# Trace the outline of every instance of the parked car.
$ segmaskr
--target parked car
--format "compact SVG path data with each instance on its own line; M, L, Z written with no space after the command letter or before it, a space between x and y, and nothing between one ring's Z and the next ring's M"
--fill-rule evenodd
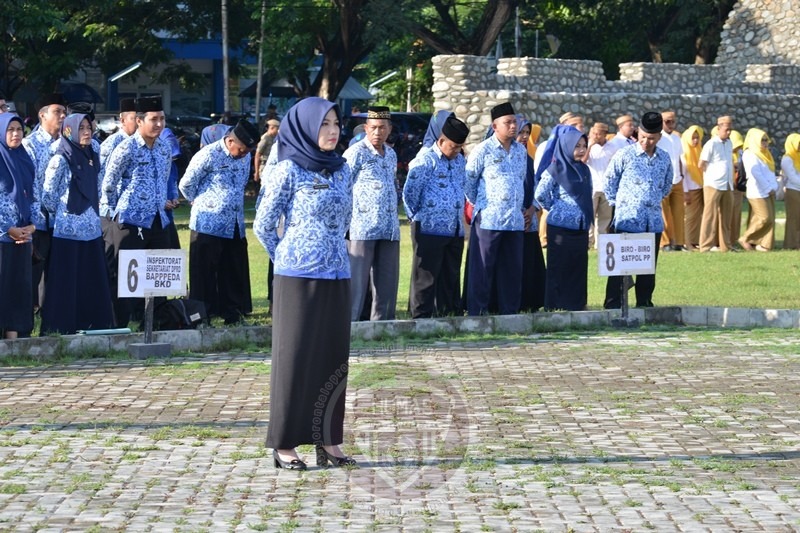
M392 112L392 132L388 140L396 152L398 161L398 173L404 177L408 170L408 164L416 155L420 148L431 117L431 113ZM353 129L357 126L366 122L367 113L357 113L347 118L343 127L340 148L343 150L347 148L350 140L353 136Z

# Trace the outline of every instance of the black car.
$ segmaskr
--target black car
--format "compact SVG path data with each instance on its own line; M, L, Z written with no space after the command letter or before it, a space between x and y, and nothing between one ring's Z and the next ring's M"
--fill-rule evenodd
M397 155L398 163L398 173L405 175L408 169L408 164L416 155L420 148L431 117L431 113L392 112L392 131L387 142L392 145ZM365 123L367 118L367 113L357 113L347 118L343 127L340 148L343 150L347 148L352 137L354 128Z

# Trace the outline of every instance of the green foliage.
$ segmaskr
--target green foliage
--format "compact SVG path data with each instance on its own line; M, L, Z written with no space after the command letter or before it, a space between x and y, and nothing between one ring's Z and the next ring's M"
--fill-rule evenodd
M581 59L593 59L602 61L608 78L618 78L618 63L643 61L650 62L711 63L716 55L722 26L734 4L734 0L644 0L633 2L626 0L547 0L521 5L520 14L522 33L522 56L534 56L536 52L535 33L539 29L539 56ZM514 50L513 29L507 27L502 35L504 50ZM545 40L548 33L559 39L561 45L555 55Z

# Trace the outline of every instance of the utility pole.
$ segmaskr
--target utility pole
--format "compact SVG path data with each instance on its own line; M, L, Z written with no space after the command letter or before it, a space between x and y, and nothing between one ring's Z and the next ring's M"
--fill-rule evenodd
M259 126L261 113L261 105L263 85L263 58L264 50L265 26L266 0L262 0L261 8L260 35L258 59L257 72L257 80L255 104L255 117L256 125Z
M223 103L224 107L223 112L230 112L229 78L229 63L228 40L228 17L227 0L221 0L221 14L222 36L223 82Z

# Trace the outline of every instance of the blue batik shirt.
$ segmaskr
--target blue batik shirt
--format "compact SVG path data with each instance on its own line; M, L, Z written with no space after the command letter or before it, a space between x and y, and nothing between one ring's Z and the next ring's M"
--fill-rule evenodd
M253 224L253 231L274 262L274 270L276 274L285 276L322 279L350 279L350 261L345 238L351 218L352 206L352 185L349 166L345 164L334 173L308 171L290 160L280 161L265 177L264 193ZM285 217L283 237L278 237L278 227L281 216Z
M162 227L167 227L170 222L165 207L168 197L168 184L171 162L171 147L162 139L157 137L152 148L148 147L138 131L120 143L110 156L105 169L103 180L103 193L107 196L109 209L117 216L118 222L150 229L156 215L160 216Z
M669 154L662 149L656 147L654 155L650 157L638 143L619 150L613 157L605 173L606 181L604 190L608 203L615 208L612 224L618 232L640 233L645 232L662 232L664 227L661 204L662 199L670 193L672 186L673 171Z
M520 143L512 142L508 153L494 134L477 146L469 156L466 165L466 178L465 193L467 198L474 206L474 215L481 214L480 225L482 229L508 231L524 231L523 201L524 197L524 187L527 169L527 151Z
M91 205L83 213L77 214L68 212L67 208L69 197L72 174L68 163L63 155L55 155L51 158L45 173L45 179L43 188L42 205L50 212L56 214L51 218L54 222L53 231L54 237L81 241L88 241L98 238L102 235L99 215ZM98 180L97 186L99 196L100 181Z
M12 193L13 187L8 189L1 179L0 182L0 242L15 242L7 233L10 228L15 227L20 227L23 221L28 220L28 217L22 216L18 209L17 204ZM34 220L35 216L43 219L40 208L40 203L39 198L34 197L30 203L30 220Z
M192 204L189 226L191 230L201 233L229 239L234 237L236 225L239 229L239 238L245 238L244 201L244 190L249 178L251 156L248 152L244 157L237 159L232 156L223 139L206 146L194 155L179 183L179 189Z
M385 240L400 241L400 236L396 182L397 157L393 149L384 144L384 156L380 155L366 138L347 149L343 155L351 171L353 182L353 209L349 236L351 240Z
M541 176L540 181L535 190L535 199L543 208L548 210L547 217L547 224L571 230L588 230L593 221L587 221L581 209L573 197L557 183L555 179L546 169ZM591 181L587 179L583 193L591 197Z
M124 140L129 137L124 130L120 129L101 142L99 154L101 169L101 180L109 157L116 147ZM107 194L101 189L99 208L99 213L101 217L109 217L113 218L114 214L109 207Z
M419 223L420 232L424 234L447 236L464 236L463 222L465 171L466 160L460 152L453 160L446 159L437 144L430 148L418 154L409 166L409 171L403 190L403 200L407 216L411 221Z
M39 127L34 130L31 134L23 139L23 145L33 162L36 170L34 184L34 196L38 199L42 198L45 171L48 165L50 159L54 153L57 146L57 139L49 135L43 128ZM44 212L39 212L32 221L37 230L48 230L48 220L54 218L54 214L48 213L47 219ZM52 227L52 221L50 221L50 227Z

